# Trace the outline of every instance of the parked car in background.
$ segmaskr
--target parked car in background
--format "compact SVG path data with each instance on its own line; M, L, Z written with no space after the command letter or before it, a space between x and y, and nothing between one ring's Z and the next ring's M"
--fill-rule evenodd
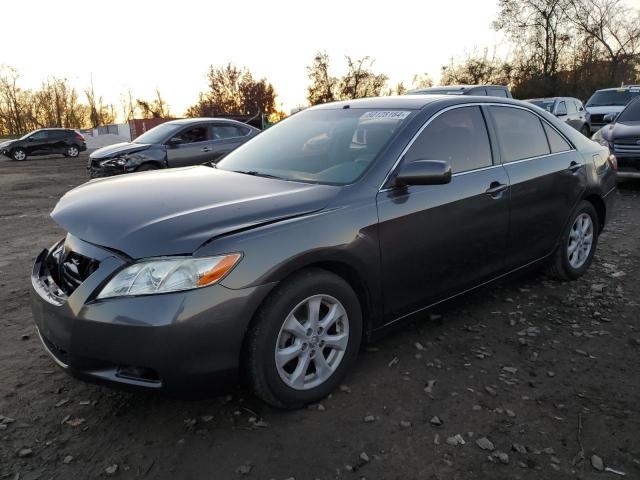
M587 137L591 137L591 130L588 115L581 101L575 98L569 97L552 97L548 98L541 98L524 100L541 108L554 115Z
M611 153L616 157L619 169L617 174L621 178L635 178L640 179L640 97L635 97L614 120L613 123L608 124L593 135L592 139L604 146L608 147Z
M606 148L590 140L551 115L527 103L492 97L406 95L329 103L304 110L276 124L222 159L216 167L200 166L89 182L63 195L50 216L69 233L37 257L31 276L33 316L44 348L67 372L90 381L151 391L224 390L241 378L266 402L279 407L296 407L321 400L339 385L356 358L361 341L377 338L397 325L419 318L426 308L533 264L548 265L556 277L569 281L584 274L593 259L599 236L611 212L616 182Z
M109 176L126 173L176 167L181 167L217 161L261 131L256 128L234 120L211 118L196 118L170 121L154 127L130 142L121 143L98 149L90 154L88 164L88 173L92 178Z
M507 86L495 85L455 85L453 86L439 86L413 90L408 92L409 95L444 95L467 95L492 96L506 98L512 98L511 92Z
M67 157L76 158L80 152L87 150L86 144L84 136L74 129L56 128L48 128L33 131L16 140L11 140L0 143L0 153L17 161L24 161L30 156L38 156L56 154L61 154Z
M598 90L590 97L585 106L589 115L592 133L597 131L605 125L617 114L621 112L630 101L640 95L640 85L630 85L617 88L611 88ZM608 115L610 119L605 119Z

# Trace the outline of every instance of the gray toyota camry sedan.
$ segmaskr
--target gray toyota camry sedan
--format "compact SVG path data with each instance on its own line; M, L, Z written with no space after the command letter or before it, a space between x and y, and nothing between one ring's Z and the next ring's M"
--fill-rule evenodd
M592 261L600 233L611 213L617 160L604 148L532 104L501 98L410 95L339 102L314 107L290 117L231 152L216 167L202 166L135 174L89 182L64 194L50 216L69 233L37 257L31 277L33 315L44 348L58 365L76 377L105 384L176 393L221 391L242 380L256 395L272 405L291 408L320 400L335 388L355 361L360 345L421 314L431 306L528 266L545 265L562 281L580 278Z

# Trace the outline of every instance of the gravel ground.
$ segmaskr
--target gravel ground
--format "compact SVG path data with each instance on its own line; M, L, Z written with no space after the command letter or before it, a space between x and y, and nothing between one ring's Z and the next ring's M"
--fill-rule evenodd
M619 190L616 216L603 236L593 266L582 280L561 284L537 273L518 276L459 299L381 341L363 348L356 367L339 390L320 404L294 412L276 412L241 391L227 397L200 401L180 401L162 397L118 392L69 378L46 356L34 334L28 300L28 276L32 261L43 246L50 245L64 233L47 216L58 198L67 190L85 181L86 155L77 159L41 158L22 162L0 161L0 479L100 478L221 479L233 478L280 479L494 479L617 478L607 468L626 473L626 478L640 478L640 249L640 187L629 184Z

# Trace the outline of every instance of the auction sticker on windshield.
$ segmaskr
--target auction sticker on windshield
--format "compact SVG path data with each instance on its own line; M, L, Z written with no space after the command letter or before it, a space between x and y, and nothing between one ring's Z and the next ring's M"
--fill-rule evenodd
M361 120L374 119L393 119L402 120L406 118L410 113L410 111L368 111L363 114L360 118Z

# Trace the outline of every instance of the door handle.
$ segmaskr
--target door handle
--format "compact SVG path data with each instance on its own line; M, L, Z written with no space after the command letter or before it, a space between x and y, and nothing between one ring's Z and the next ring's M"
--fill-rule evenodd
M502 195L500 194L505 191L508 187L508 186L509 185L500 183L500 182L495 181L491 183L489 187L485 192L486 193L494 198L498 198Z
M211 147L204 147L200 150L205 153L212 151Z
M568 169L569 170L573 173L574 173L580 169L582 165L574 161L572 161L569 166Z

